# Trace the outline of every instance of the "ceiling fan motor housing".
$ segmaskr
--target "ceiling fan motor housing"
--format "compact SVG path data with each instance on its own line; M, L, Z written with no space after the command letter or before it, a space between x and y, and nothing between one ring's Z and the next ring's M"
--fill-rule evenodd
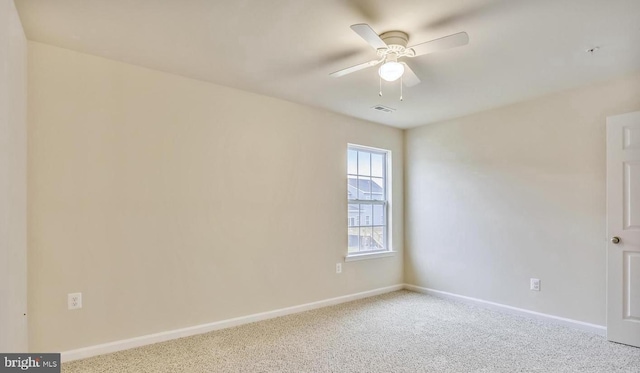
M377 54L382 57L387 55L394 54L399 57L405 55L406 46L408 42L409 37L405 32L399 31L391 31L383 33L379 36L387 45L387 47L378 49Z
M406 48L409 38L407 33L400 31L391 31L380 34L380 38L389 46L396 45Z

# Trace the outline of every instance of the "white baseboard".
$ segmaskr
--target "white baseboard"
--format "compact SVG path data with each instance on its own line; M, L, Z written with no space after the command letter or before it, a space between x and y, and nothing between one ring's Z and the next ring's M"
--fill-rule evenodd
M77 360L166 341L190 336L264 320L312 310L395 291L403 289L449 299L453 299L491 309L516 315L529 317L571 327L605 336L607 327L528 310L470 297L455 294L408 284L402 284L323 300L285 308L199 325L132 338L63 352L61 354L62 362Z
M337 297L314 302L235 318L179 329L152 334L128 339L62 352L61 357L62 362L77 360L119 351L166 341L205 333L212 331L241 325L325 307L360 299L374 296L403 289L404 285L401 284L358 293Z
M408 284L404 284L404 289L412 291L449 299L453 299L467 303L490 309L520 316L524 316L541 320L590 332L602 336L606 336L606 326L598 325L561 317L537 312L488 301L446 292L417 286Z

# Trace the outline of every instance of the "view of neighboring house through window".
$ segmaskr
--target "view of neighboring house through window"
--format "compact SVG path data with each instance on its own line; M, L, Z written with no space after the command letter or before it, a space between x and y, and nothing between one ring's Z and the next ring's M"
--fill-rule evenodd
M387 167L388 151L368 148L349 144L348 152L348 254L367 252L389 251L388 242L387 197Z

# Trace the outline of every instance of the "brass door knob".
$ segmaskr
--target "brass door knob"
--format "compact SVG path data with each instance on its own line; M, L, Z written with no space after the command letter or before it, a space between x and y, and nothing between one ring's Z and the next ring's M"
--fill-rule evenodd
M611 238L611 242L614 244L618 244L621 241L619 237L615 236Z

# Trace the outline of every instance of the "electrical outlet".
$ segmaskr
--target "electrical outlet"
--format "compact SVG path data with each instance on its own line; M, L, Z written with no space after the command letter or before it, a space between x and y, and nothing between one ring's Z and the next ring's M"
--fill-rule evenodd
M71 310L78 309L82 308L82 293L69 293L68 296L68 309Z
M338 274L342 273L342 263L336 263L336 273Z
M540 291L540 279L532 278L530 280L530 290L535 291Z

